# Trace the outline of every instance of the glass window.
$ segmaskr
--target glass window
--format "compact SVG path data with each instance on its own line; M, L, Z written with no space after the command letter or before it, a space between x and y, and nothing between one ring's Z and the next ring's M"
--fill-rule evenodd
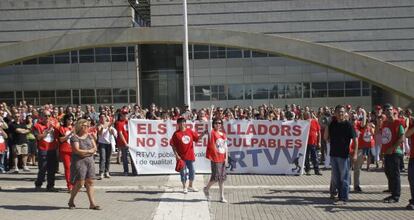
M111 61L110 52L110 48L95 48L95 56L96 62L109 62Z
M53 55L51 55L49 56L39 57L39 64L52 64L54 63L54 59Z
M190 101L194 101L194 86L191 86L190 89Z
M95 98L95 90L93 89L81 89L81 104L94 104L96 103Z
M252 57L266 57L269 55L266 53L258 52L256 51L252 51Z
M209 59L209 46L207 45L194 45L194 59Z
M55 56L55 63L58 64L70 63L70 53L68 52L64 53L57 54L53 55Z
M129 89L129 103L136 103L136 90L134 89Z
M310 98L310 83L303 83L303 98Z
M243 57L246 58L250 58L251 56L251 51L249 50L243 50Z
M24 100L23 97L23 92L21 91L16 91L16 103L19 104L19 102L23 101Z
M370 96L371 92L371 86L368 82L362 81L362 95L365 96Z
M5 102L9 105L15 104L14 101L14 92L12 91L8 92L0 92L0 103Z
M126 62L127 60L126 52L126 47L113 47L111 48L112 52L112 62Z
M72 51L70 52L71 56L71 63L78 63L78 51Z
M195 100L197 101L210 100L211 95L211 91L210 86L195 86Z
M210 46L210 58L213 59L225 58L226 56L226 51L225 47Z
M352 96L360 96L361 94L361 85L360 81L348 81L346 82L345 83L345 96L349 97Z
M212 100L227 100L227 95L226 93L223 85L213 85L215 86L211 86L211 92L212 90L211 94Z
M22 65L27 65L38 64L38 60L39 59L36 58L32 59L26 60L22 62L24 64Z
M225 56L228 58L242 58L242 51L241 49L231 48L227 48L226 51L227 55Z
M276 84L277 85L272 85L269 89L269 98L272 99L276 99L283 98L284 96L284 85L280 84L280 87L283 89L280 91L278 90L279 86Z
M188 46L189 59L193 59L193 46L194 45L190 44Z
M279 57L279 55L270 53L267 55L270 57Z
M53 90L49 90L51 91L40 91L40 103L41 105L50 104L55 104L55 91Z
M253 96L253 99L268 99L269 97L269 91L271 87L272 89L272 85L266 84L253 84L255 85L251 85L252 92Z
M56 104L59 105L67 105L71 104L71 90L56 90Z
M80 96L79 96L80 94L78 89L74 90L72 90L72 100L73 104L80 104Z
M252 92L251 85L245 85L245 100L251 100L252 98Z
M129 46L128 49L128 61L131 62L135 62L135 47L133 46Z
M312 90L312 96L313 98L318 97L327 97L327 83L325 82L312 82L311 86L312 86L311 92Z
M92 47L91 49L87 49L79 50L79 62L82 63L93 63L94 61L94 50Z
M287 83L285 86L285 94L286 98L302 98L302 87L301 83Z
M344 97L344 82L328 82L328 96L331 97Z
M228 99L231 100L243 100L244 96L244 85L228 85Z
M98 104L105 104L112 103L112 95L111 91L113 91L109 88L107 89L96 89L97 101Z
M36 105L39 105L39 92L37 91L24 91L24 101L25 99L28 104Z
M127 89L113 88L115 89L111 89L113 90L114 102L115 103L128 103L128 89ZM136 98L136 95L135 96Z

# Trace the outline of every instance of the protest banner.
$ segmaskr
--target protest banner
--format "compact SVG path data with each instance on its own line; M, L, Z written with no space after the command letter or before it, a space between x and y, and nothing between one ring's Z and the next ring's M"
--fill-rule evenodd
M223 128L227 135L228 139L227 143L230 159L228 169L228 173L276 174L297 175L303 173L303 168L306 152L306 148L309 130L309 122L301 120L297 121L234 120L225 122ZM129 121L129 140L130 152L139 174L169 174L176 173L174 169L175 165L175 156L169 143L170 138L176 130L177 126L175 121L147 120L139 120L135 119ZM194 150L196 158L195 167L197 173L210 173L210 162L205 158L205 154L208 138L206 136L197 143L194 143ZM188 127L200 134L209 127L207 122L189 122L186 123Z

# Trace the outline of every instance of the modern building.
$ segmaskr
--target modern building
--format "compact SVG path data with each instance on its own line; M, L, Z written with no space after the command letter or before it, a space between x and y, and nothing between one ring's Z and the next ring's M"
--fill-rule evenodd
M410 0L330 0L188 0L190 85L192 107L197 108L213 105L228 107L236 105L246 106L266 103L280 106L292 103L314 107L341 104L360 105L370 109L374 104L388 102L405 106L414 100L414 2ZM147 107L152 102L164 107L182 106L184 102L183 21L183 4L182 0L30 0L2 0L0 4L0 78L0 99L13 104L26 100L36 105L50 103L59 105L76 104L109 104L120 105L137 102Z

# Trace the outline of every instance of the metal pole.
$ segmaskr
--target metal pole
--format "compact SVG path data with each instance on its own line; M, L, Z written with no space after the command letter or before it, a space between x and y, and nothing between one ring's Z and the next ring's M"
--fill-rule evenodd
M185 78L184 84L185 88L184 90L185 104L187 104L189 109L191 110L191 103L190 94L191 96L190 89L190 77L189 62L188 43L188 30L187 11L187 0L183 0L184 23L184 33L185 37L183 47L184 55L183 53L184 65L184 80Z

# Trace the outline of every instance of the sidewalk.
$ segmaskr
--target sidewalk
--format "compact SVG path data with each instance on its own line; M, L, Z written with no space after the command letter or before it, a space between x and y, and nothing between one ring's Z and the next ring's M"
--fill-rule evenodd
M0 185L2 189L0 193L0 213L1 219L82 219L94 220L115 219L245 219L401 219L411 219L414 212L405 210L409 197L407 173L402 173L402 195L398 204L383 204L382 199L388 195L382 193L387 184L384 172L371 172L361 171L361 181L362 193L351 193L349 203L344 206L334 206L329 198L328 189L330 177L330 171L322 171L323 176L287 176L265 175L229 175L226 184L225 195L229 203L225 204L218 202L218 190L217 185L209 191L213 200L206 202L201 191L202 187L208 180L209 176L197 175L195 183L201 192L182 194L178 175L122 176L122 165L112 164L112 179L96 180L96 200L104 209L100 211L93 211L88 209L86 193L80 193L75 202L77 210L67 210L67 203L70 194L64 191L66 184L62 174L57 175L56 187L62 189L59 193L34 192L34 182L37 171L33 166L31 173L7 174L0 174Z

